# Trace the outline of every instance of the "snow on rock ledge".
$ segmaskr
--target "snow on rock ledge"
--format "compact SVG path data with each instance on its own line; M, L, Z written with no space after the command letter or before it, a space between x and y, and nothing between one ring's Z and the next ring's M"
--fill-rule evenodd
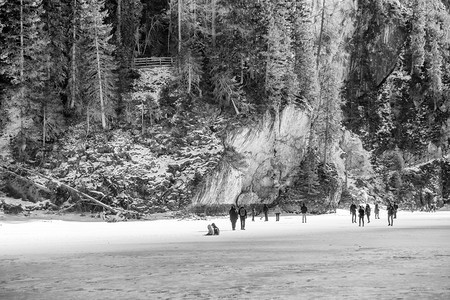
M224 141L225 153L220 164L216 169L204 182L192 199L192 206L203 205L230 204L238 202L239 205L260 202L270 203L275 199L281 186L290 184L292 173L302 160L307 146L310 127L310 118L309 113L293 105L289 105L281 112L279 124L275 124L274 117L267 112L259 126L241 128L228 133Z

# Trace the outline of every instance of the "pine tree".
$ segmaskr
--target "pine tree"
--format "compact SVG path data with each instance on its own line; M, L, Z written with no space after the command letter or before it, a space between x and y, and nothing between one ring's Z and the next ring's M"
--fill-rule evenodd
M294 21L293 28L293 39L295 55L295 63L294 70L297 76L299 88L297 97L303 102L310 103L313 107L317 107L318 89L317 74L314 59L314 38L312 28L311 12L307 1L303 0L297 0L293 17Z
M11 94L9 101L10 113L14 114L14 106L16 111L20 111L18 115L21 129L32 128L31 113L35 91L34 87L39 84L44 75L46 68L45 64L47 59L41 55L48 43L48 39L41 35L43 24L41 18L43 12L40 1L22 0L18 4L5 2L0 8L0 19L4 20L8 17L8 22L3 24L3 42L0 47L0 52L1 70L2 74L8 77L13 85L13 89L18 91ZM14 135L18 132L13 132L9 133Z
M425 57L425 20L425 0L413 0L413 10L411 36L410 34L411 44L411 72L419 75L423 66Z
M130 90L132 80L132 74L131 69L133 62L134 54L134 50L136 46L135 34L139 28L139 24L142 11L142 5L140 1L136 0L119 0L116 10L117 18L116 24L115 39L116 51L115 56L118 63L118 78L118 111L119 117L124 106L123 99L123 94Z
M107 12L103 10L105 1L87 0L80 1L81 7L81 22L80 33L82 41L81 44L81 50L83 58L82 83L83 92L86 97L86 108L88 125L91 114L96 119L100 119L103 129L107 129L107 118L114 115L115 102L116 77L114 73L116 66L113 58L114 46L109 43L111 37L111 26L102 22L106 19ZM94 112L99 111L99 115Z
M81 61L81 57L79 51L80 44L80 39L79 35L81 23L81 3L77 0L71 0L71 11L72 11L70 23L71 25L71 30L67 32L71 32L70 71L69 87L70 91L70 99L68 107L72 110L76 107L77 98L79 98L80 88L80 82L79 65Z

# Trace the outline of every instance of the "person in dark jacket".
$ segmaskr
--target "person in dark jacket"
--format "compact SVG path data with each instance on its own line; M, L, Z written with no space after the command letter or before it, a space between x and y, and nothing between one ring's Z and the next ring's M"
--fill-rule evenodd
M362 223L362 227L364 227L364 209L360 204L358 212L359 214L359 225L360 227Z
M211 225L213 229L213 235L218 235L220 234L220 230L219 229L215 224L216 223L212 223Z
M367 223L371 223L370 222L371 208L369 204L366 204L365 213L367 217Z
M301 209L302 217L302 223L306 223L306 218L307 208L303 202Z
M241 206L239 209L238 213L240 218L241 226L241 230L245 230L245 220L247 216L247 212L245 208L243 207L245 206Z
M229 210L230 219L232 226L232 230L235 230L236 226L236 223L238 219L238 212L235 206L233 205L232 204L230 211Z
M377 202L375 205L374 211L375 217L375 219L380 219L379 214L379 206Z
M393 209L394 207L394 211L393 218L396 219L397 217L398 206L396 202L394 202Z
M268 221L268 213L269 209L266 203L265 205L264 203L263 210L265 218L265 221Z
M356 208L357 208L355 204L353 202L350 207L350 212L352 216L352 223L356 223Z
M394 207L390 202L387 208L388 218L388 226L393 226L393 221L394 211L395 211Z
M276 221L279 221L280 219L281 210L279 206L280 205L276 205L275 209L274 210L276 218Z

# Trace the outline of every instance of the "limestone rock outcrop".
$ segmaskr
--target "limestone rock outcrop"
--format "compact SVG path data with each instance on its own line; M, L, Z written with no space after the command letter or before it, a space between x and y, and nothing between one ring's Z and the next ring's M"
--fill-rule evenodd
M271 203L277 196L281 187L291 184L294 169L300 165L306 151L310 129L310 112L293 105L289 105L282 110L278 121L270 113L266 113L261 122L253 127L243 127L228 133L224 140L225 152L222 160L216 169L206 179L193 197L192 205L232 204Z

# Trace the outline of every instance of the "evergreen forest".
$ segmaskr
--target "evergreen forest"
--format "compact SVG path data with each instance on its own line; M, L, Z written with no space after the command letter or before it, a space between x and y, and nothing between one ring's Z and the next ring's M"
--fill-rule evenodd
M135 217L156 213L188 213L219 214L227 211L231 202L260 208L264 204L280 204L284 211L296 213L304 202L316 213L330 212L339 207L348 208L351 202L387 204L391 200L410 210L426 209L433 204L441 206L450 198L450 0L132 0L0 0L0 194L30 202L29 206L0 203L5 212L29 211L34 209L92 212L105 211ZM170 66L138 67L137 61L150 58L170 58Z

